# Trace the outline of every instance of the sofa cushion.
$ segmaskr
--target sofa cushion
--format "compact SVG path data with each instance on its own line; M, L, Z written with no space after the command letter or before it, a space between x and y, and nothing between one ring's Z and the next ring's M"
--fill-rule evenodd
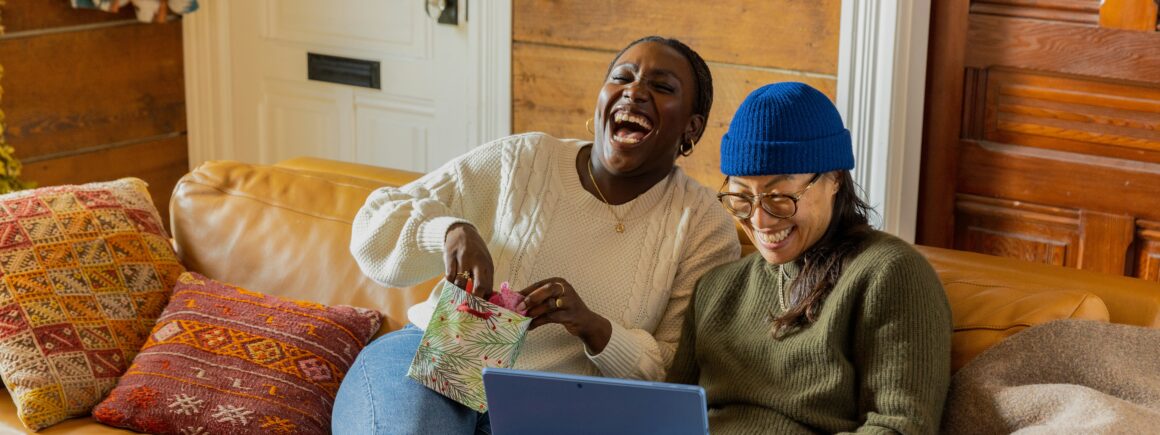
M211 280L194 272L181 275L170 302L133 363L106 400L93 409L93 417L106 424L148 433L328 433L333 401L343 377L363 347L380 326L381 316L377 311L346 306L329 306L271 296Z
M377 309L387 315L382 330L397 329L406 323L406 308L425 299L438 278L408 288L386 288L364 276L349 251L352 220L370 192L387 182L349 176L336 178L322 172L230 162L209 162L198 167L179 181L171 200L171 218L176 245L182 260L190 270L244 287L264 289L276 295L328 304L346 304Z
M3 278L0 296L0 371L18 409L18 416L27 428L37 430L71 417L85 415L111 390L140 346L167 301L170 290L183 269L172 248L142 180L129 178L115 181L74 186L49 187L0 195L0 266Z
M1072 318L1109 321L1108 309L1101 299L1090 293L1082 291L1036 288L1032 285L1021 287L1011 287L998 282L982 279L968 280L944 279L943 283L952 312L954 327L952 338L952 372L956 371L976 356L1003 339L1031 326L1059 319Z

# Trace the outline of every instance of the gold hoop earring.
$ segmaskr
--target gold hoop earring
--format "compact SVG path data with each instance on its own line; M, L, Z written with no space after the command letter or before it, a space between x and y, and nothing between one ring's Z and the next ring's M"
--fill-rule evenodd
M593 126L594 122L594 118L590 118L590 119L586 121L585 126L587 131L592 134L595 134L594 128Z
M686 157L690 156L693 150L695 144L691 140L687 140L682 142L680 146L679 151L680 155Z

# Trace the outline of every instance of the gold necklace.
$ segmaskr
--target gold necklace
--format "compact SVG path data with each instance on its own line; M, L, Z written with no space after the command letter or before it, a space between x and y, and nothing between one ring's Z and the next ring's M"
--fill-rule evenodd
M597 184L593 174L593 167L591 161L591 157L587 158L588 173L591 181L602 201L608 206L611 215L613 215L617 222L614 228L617 233L623 233L625 230L625 226L621 217L615 213L614 209L605 197Z
M591 153L587 160L588 171L589 177L593 185L601 199L608 207L610 212L618 222L614 228L617 233L623 233L626 229L623 218L616 214L612 205L605 197L597 184L593 174L594 170L591 161ZM668 176L666 174L666 181L662 191L662 197L657 199L643 214L647 215L654 209L662 202L664 202L664 192L668 191L670 185L675 177L672 174L676 167L672 167Z

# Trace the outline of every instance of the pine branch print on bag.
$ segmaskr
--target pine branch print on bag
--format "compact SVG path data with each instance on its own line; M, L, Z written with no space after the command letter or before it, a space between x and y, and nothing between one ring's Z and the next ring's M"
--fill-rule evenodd
M487 406L482 379L483 367L512 368L522 346L532 319L476 297L446 281L442 281L439 300L407 375L429 388L478 412L487 412Z

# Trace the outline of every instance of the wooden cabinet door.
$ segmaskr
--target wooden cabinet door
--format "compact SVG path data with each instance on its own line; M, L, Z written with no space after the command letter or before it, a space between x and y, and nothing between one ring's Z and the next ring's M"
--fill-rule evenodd
M932 2L932 13L917 243L927 244L1156 280L1160 279L1160 38L1156 0L942 0Z

